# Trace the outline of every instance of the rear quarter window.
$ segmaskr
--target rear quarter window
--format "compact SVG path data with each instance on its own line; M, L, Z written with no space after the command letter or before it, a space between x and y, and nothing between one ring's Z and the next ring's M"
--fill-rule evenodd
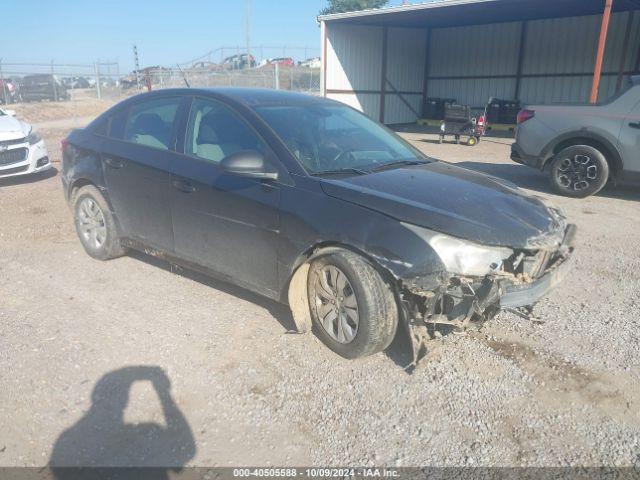
M98 120L90 131L96 135L105 136L109 135L108 134L109 126L109 117L105 117L107 118L104 118L99 121Z
M127 119L129 115L129 108L125 108L115 113L111 116L109 120L108 135L109 137L122 140L124 137Z

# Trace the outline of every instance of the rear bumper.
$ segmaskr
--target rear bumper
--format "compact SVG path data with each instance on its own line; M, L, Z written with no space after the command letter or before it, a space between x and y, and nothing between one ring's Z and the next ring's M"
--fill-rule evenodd
M539 157L525 154L521 147L517 143L513 143L511 147L511 153L510 157L514 162L542 170L544 163L544 159Z

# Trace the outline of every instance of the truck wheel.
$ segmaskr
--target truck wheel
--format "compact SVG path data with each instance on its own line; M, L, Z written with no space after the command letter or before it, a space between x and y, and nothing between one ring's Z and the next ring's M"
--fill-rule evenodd
M605 157L600 151L593 147L585 145L567 147L556 155L551 166L551 185L554 191L558 194L575 198L584 198L599 192L607 183L609 176L609 166Z
M362 257L350 251L343 250L318 258L311 266L308 278L308 290L310 311L316 332L321 341L337 354L350 359L368 356L386 349L394 338L398 323L398 309L393 292L373 266Z
M478 140L476 137L472 136L470 137L469 138L467 144L469 146L476 146L478 142Z
M91 184L80 188L74 195L72 203L77 234L86 252L92 257L99 260L106 260L116 258L125 254L127 250L121 246L117 228L113 216L107 203L100 191Z

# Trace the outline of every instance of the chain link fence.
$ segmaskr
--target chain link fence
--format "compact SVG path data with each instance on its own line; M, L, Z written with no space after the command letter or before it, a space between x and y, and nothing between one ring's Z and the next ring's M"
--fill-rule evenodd
M307 93L316 95L320 93L320 68L272 64L239 70L232 70L197 68L149 68L126 75L118 73L118 63L105 63L89 65L51 64L16 64L0 63L0 104L11 104L41 101L66 101L74 98L117 99L148 90L183 87L188 83L192 87L236 87L278 89Z
M150 89L185 87L187 84L192 87L236 87L277 89L316 94L320 94L320 69L300 66L267 65L263 67L239 70L174 69L163 69L149 70L140 75L134 84L133 79L123 79L122 84L123 88L152 88Z
M0 106L14 111L19 118L37 124L39 128L63 128L83 126L112 105L129 96L148 91L169 88L183 88L188 84L195 88L235 87L277 89L319 95L321 75L318 58L296 65L291 58L280 58L277 63L274 59L262 60L250 68L201 61L169 68L151 67L125 74L121 72L118 62L97 62L92 64L32 63L9 63L0 59Z
M118 62L97 62L93 64L62 64L53 62L49 63L9 63L0 61L0 104L7 104L48 100L49 101L64 101L72 99L75 90L83 90L83 95L96 98L102 98L103 94L110 92L114 94L118 92L120 75Z

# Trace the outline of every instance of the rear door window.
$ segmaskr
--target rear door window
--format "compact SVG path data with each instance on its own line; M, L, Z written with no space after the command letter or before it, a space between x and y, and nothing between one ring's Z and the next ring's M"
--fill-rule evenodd
M187 130L185 153L216 164L220 163L223 159L234 153L245 150L252 150L257 151L266 156L267 148L251 127L228 107L214 100L197 98L192 103Z
M168 150L172 147L171 142L173 137L174 123L176 119L180 101L180 97L170 97L144 101L133 105L125 125L124 134L124 140L146 146L164 150Z

